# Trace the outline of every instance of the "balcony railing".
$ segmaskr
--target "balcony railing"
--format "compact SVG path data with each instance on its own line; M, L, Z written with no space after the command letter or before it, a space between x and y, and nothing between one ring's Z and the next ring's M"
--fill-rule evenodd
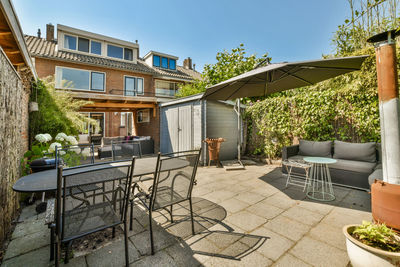
M128 90L114 89L110 89L108 92L108 93L118 95L138 97L166 97L171 98L175 97L176 90L160 89L156 89L156 93L152 92L138 92L135 90Z

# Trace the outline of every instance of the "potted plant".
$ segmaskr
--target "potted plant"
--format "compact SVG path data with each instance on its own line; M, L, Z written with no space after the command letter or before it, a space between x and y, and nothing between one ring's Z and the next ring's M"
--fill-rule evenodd
M374 223L363 221L362 225L348 225L343 227L343 232L346 238L347 252L353 267L366 266L377 266L381 267L390 266L400 266L400 236L393 230L384 224Z

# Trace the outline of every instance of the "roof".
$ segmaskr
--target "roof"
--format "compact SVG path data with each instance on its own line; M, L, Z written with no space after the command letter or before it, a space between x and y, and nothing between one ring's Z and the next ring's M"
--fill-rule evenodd
M38 78L30 56L28 50L18 18L14 8L10 0L0 0L0 32L2 32L2 37L0 40L0 45L4 51L11 63L15 66L22 67L20 66L26 65L29 70L32 74L35 79Z
M204 93L200 93L196 94L180 98L163 103L159 104L160 107L172 106L173 105L189 102L194 101L202 100ZM224 101L222 100L217 100L217 102L228 105L232 106L236 106L237 105L236 102L229 100ZM246 108L246 105L242 104L240 104L241 109L242 108ZM212 100L210 101L214 101L216 100Z
M131 71L153 75L153 76L164 79L175 79L179 80L190 81L194 78L199 79L200 77L200 73L196 71L186 69L178 65L176 71L171 71L147 65L142 59L137 59L137 64L123 61L115 60L108 58L77 53L66 51L56 50L57 43L52 41L48 41L45 39L26 35L25 38L29 51L33 57L45 58L50 59L71 62L116 69Z
M178 60L179 58L175 56L168 54L163 53L151 50L143 57L145 59L151 55L157 55L167 57Z

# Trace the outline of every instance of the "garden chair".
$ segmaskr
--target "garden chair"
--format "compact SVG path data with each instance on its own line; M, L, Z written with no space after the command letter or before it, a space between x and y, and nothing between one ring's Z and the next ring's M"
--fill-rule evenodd
M150 242L151 240L151 254L154 254L153 232L152 225L152 212L164 209L170 214L171 222L173 222L173 205L180 203L184 201L189 201L192 231L193 236L195 234L194 229L192 202L192 190L195 183L195 177L201 151L202 150L195 150L173 153L162 155L159 153L154 177L152 186L148 188L146 186L143 182L135 182L133 186L132 193L133 196L130 201L131 206L130 229L132 228L132 222L133 204L135 199L138 199L149 212ZM180 167L174 168L173 166L178 161L185 161L184 167ZM163 170L168 169L168 171Z
M101 163L90 166L83 166L63 171L63 167L59 165L57 175L57 186L55 212L56 262L56 267L59 263L61 255L61 248L65 246L65 258L64 263L68 263L69 251L73 241L84 236L109 228L113 228L113 238L115 235L115 227L123 225L124 238L125 244L125 256L126 266L129 266L128 245L127 210L129 202L135 158L131 162ZM78 192L82 186L93 184L102 184L105 183L105 190L98 193L93 193L93 196L86 195L83 199L80 195L75 195L74 192ZM76 203L75 198L77 198L84 202L84 205Z
M126 141L113 142L113 140L111 144L112 146L112 157L113 161L118 160L123 160L127 159L128 160L132 158L132 156L135 156L141 158L142 156L141 146L140 142L135 141L131 140L124 140Z

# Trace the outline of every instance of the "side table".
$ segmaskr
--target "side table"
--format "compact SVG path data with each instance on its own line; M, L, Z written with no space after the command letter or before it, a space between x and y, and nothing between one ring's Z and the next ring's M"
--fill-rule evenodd
M302 160L285 160L285 161L281 163L286 167L287 172L287 176L286 187L290 184L291 185L303 187L303 191L305 191L306 187L309 183L309 171L312 165ZM305 174L299 173L293 171L293 168L299 168L304 170Z
M310 176L311 176L309 185L308 183L306 194L308 198L321 201L334 201L335 197L332 185L330 173L329 169L328 164L332 164L337 162L336 160L331 158L315 157L305 157L303 160L312 164Z

